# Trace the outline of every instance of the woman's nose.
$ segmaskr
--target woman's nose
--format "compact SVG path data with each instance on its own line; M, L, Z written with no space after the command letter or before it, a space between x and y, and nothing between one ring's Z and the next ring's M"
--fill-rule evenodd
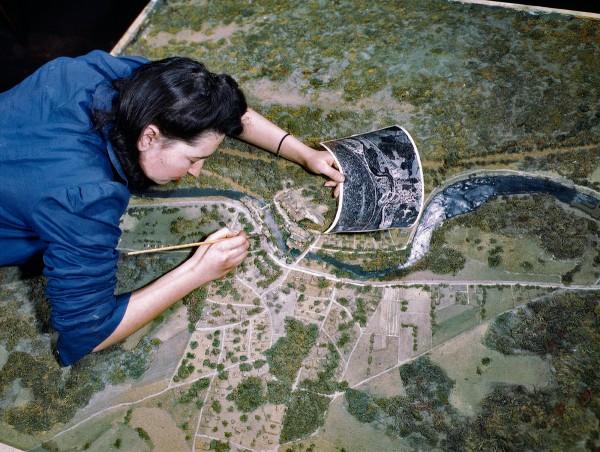
M195 177L198 177L201 171L204 162L205 161L201 160L197 162L196 162L190 166L189 170L188 168L188 173Z

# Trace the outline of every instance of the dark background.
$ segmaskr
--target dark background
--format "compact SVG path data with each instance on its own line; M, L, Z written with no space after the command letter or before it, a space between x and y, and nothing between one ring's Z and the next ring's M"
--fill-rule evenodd
M0 0L0 92L9 89L46 62L58 56L77 56L95 49L110 51L150 0Z
M148 0L0 0L0 92L9 89L46 62L58 56L78 56L94 49L111 50L146 5ZM510 2L589 12L600 12L600 1L533 0Z

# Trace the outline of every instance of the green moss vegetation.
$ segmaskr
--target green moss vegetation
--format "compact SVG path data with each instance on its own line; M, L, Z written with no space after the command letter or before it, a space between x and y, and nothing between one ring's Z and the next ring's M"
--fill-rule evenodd
M460 252L449 247L441 246L435 246L431 248L429 253L424 258L422 265L429 269L434 273L439 274L450 274L454 275L463 268L466 261L465 257Z
M503 250L502 246L498 245L488 251L488 266L491 267L496 267L500 265L502 261L502 258L501 254Z
M189 403L195 400L198 404L198 402L202 403L199 398L201 392L205 390L209 387L210 383L210 378L202 378L192 383L189 389L185 393L181 395L179 399L179 403Z
M112 384L124 383L128 378L132 379L136 379L140 378L149 366L150 358L160 344L160 341L145 336L133 350L122 351L116 357L114 361L107 380Z
M291 400L287 406L286 412L283 418L280 439L280 443L284 443L309 436L324 424L326 410L331 400L327 397L321 396L315 393L300 390L294 392L291 396Z
M331 257L341 262L352 264L359 266L362 272L374 272L382 270L386 270L397 266L406 260L410 252L409 248L399 250L392 246L384 246L380 250L357 250L352 248L344 249L339 251L321 250L317 250L314 254L318 257ZM344 252L345 251L353 251L352 253Z
M22 388L28 388L32 393L34 399L20 406L10 406L1 410L2 420L15 428L18 432L30 434L48 430L57 423L66 423L74 414L77 409L86 405L94 393L104 388L104 383L101 377L91 368L83 364L75 364L65 377L50 353L38 357L25 352L14 351L9 356L0 376L0 390L4 393L13 381L18 381Z
M62 372L51 352L49 329L49 302L43 293L47 283L44 277L38 276L17 281L1 291L2 305L0 312L0 343L7 351L6 361L0 371L0 399L4 401L0 406L0 416L2 421L21 433L32 434L49 430L57 423L69 421L78 408L85 406L96 392L104 388L105 384L99 371L89 364L94 360L86 360L71 367L68 372ZM30 391L30 399L24 403L13 406L14 388ZM28 298L30 303L22 302Z
M286 403L286 411L282 423L282 429L280 440L281 444L294 440L306 437L315 432L324 422L325 412L331 400L323 395L319 392L330 394L336 391L347 387L347 383L337 383L333 378L339 362L339 355L333 346L329 347L323 368L319 371L317 380L304 380L297 391L291 391L291 386L295 380L303 360L307 357L311 348L315 346L318 335L318 329L314 324L306 325L292 318L287 318L285 322L286 335L278 340L273 347L265 352L271 373L277 380L267 382L267 398L270 403L278 404Z
M307 325L292 318L286 318L285 323L286 336L282 337L269 349L265 351L265 355L270 368L270 373L279 380L289 384L293 383L303 360L308 354L311 348L316 344L316 340L318 336L318 329L315 324Z
M281 4L273 0L262 0L246 4L227 2L201 4L184 1L169 2L152 16L152 28L126 50L130 53L140 53L154 59L180 54L206 61L213 70L231 73L250 88L259 80L282 85L282 93L289 92L288 83L316 105L305 114L286 114L290 100L262 101L258 88L254 100L268 115L311 143L388 125L398 121L409 124L426 161L437 162L424 170L428 186L473 164L496 165L526 164L528 168L543 169L547 157L567 176L589 181L589 169L597 166L583 147L596 143L600 127L599 100L600 64L595 57L600 35L600 25L595 21L556 15L533 15L509 10L436 1L405 0L401 5L380 0L373 2L356 1L343 5L294 1ZM208 38L197 42L178 40L174 34L182 29L198 31ZM172 33L174 38L159 45L153 35L160 30ZM333 94L339 100L333 105L319 99L319 94ZM569 162L571 153L582 153L581 166ZM528 152L550 150L543 156L524 160ZM382 93L385 100L370 108L369 101ZM484 158L492 154L498 156L494 163ZM357 110L359 102L368 104ZM227 25L227 33L218 34ZM515 108L514 98L521 100Z
M368 319L367 308L367 303L364 298L360 297L356 297L356 304L355 308L352 312L352 316L353 320L360 324L361 327L365 327Z
M458 417L457 413L449 403L449 395L455 383L446 374L443 369L431 362L428 357L422 357L400 367L399 372L406 390L406 396L398 396L383 398L373 397L366 392L349 389L345 395L349 413L363 423L372 423L383 430L392 438L402 437L410 439L414 445L422 448L441 447L456 443L461 439L461 432L455 424Z
M273 380L267 383L267 395L269 403L276 404L283 404L288 402L291 394L291 385L283 381Z
M276 191L281 189L281 181L283 174L281 170L278 166L274 157L268 157L267 152L262 153L273 161L267 164L261 159L246 158L229 154L224 152L216 152L210 158L206 160L205 169L218 175L222 175L233 181L253 193L257 194L264 200L271 199ZM290 166L286 171L286 176L301 178L301 169ZM228 142L231 147L241 147L247 149L247 145ZM203 184L214 181L200 178L198 183ZM235 188L231 185L223 185L215 188L226 188L230 189Z
M200 320L206 299L207 295L207 290L205 286L203 286L191 292L183 298L183 303L187 308L188 322L191 327L195 328L196 323Z
M268 255L263 249L255 254L252 262L259 272L260 276L256 283L259 288L266 288L276 280L281 274L281 269Z
M399 369L407 395L384 398L373 397L368 392L349 389L345 392L348 412L361 421L382 429L392 437L405 437L417 448L437 447L442 450L570 450L576 447L596 449L599 435L598 421L600 414L599 382L597 364L600 360L600 292L582 292L566 291L553 294L501 315L492 322L484 341L486 345L505 354L533 353L550 360L554 370L555 380L546 387L528 389L520 385L498 384L481 402L478 414L473 417L463 417L450 405L450 395L454 384L440 367L423 356ZM490 357L482 357L479 371L490 363Z
M215 224L222 220L221 214L215 213L217 209L207 209L200 219L193 219L182 217L181 216L172 221L170 228L170 232L178 237L178 244L202 241L208 234L216 229ZM212 216L207 213L213 212Z
M544 356L548 353L558 352L567 353L582 340L590 341L596 336L588 337L593 330L600 326L596 304L599 300L599 293L595 292L588 296L578 292L564 292L551 296L546 296L538 301L532 302L525 306L501 315L496 318L484 340L486 345L508 355L518 353L523 350Z
M209 450L217 452L229 452L231 449L230 443L214 439L210 441L209 446Z
M222 278L218 279L211 284L216 288L215 293L220 296L236 302L240 301L242 297L238 290L234 284L235 280L233 273L229 273L229 274Z
M566 178L580 185L586 185L594 188L600 191L600 182L592 182L588 180L591 175L600 165L600 147L593 147L583 150L566 153L559 153L541 157L525 157L520 164L520 169L527 171L553 171Z
M265 385L261 377L251 376L253 377L248 377L241 381L237 387L227 396L227 400L234 401L238 410L247 413L255 410L267 401Z
M317 393L324 394L332 394L336 392L345 390L348 386L347 382L337 382L335 379L335 371L337 370L340 363L340 356L335 347L332 343L328 343L327 350L327 354L324 360L324 364L321 369L317 372L317 380L303 380L298 387Z
M521 197L511 196L499 201L489 202L465 216L459 216L454 219L455 223L466 227L474 227L486 232L494 232L516 237L526 234L538 240L543 249L558 259L570 259L581 258L585 250L597 239L598 227L596 222L568 212L556 199L548 195L539 195L535 194ZM502 250L496 246L490 253L490 257L499 256ZM447 226L451 228L452 219ZM552 217L552 221L547 220Z
M126 254L122 253L119 260L118 267L118 281L116 293L121 293L133 291L151 282L177 266L182 260L181 256L175 256L174 254L160 253L148 255L127 256Z
M438 406L448 405L450 393L454 385L454 383L439 366L436 365L426 358L419 358L408 364L401 366L399 370L408 397L415 400L430 401L433 405Z
M520 449L538 449L550 447L566 450L577 444L585 444L587 448L594 449L597 445L600 410L598 367L600 360L600 292L559 292L502 315L493 322L484 340L487 345L505 354L532 353L549 358L555 370L555 383L550 387L530 391L520 387L499 388L482 403L483 411L476 421L478 441L484 448L504 448L507 444Z
M119 345L98 353L91 354L69 368L61 369L52 353L49 324L50 319L49 302L44 295L45 278L38 276L33 278L18 279L11 285L16 291L4 291L0 322L8 328L0 333L0 343L8 352L7 361L0 371L0 397L7 402L0 407L0 415L4 423L13 427L16 431L33 436L51 429L58 423L67 423L79 408L86 406L94 394L103 389L106 384L116 384L137 379L145 372L160 341L147 335L132 350L125 350ZM14 388L29 392L30 396L25 403L13 406ZM27 320L27 323L13 323L6 319Z
M192 374L195 369L195 366L189 362L188 357L182 360L179 368L177 370L177 374L173 378L173 382L178 382L187 378Z
M239 366L240 371L244 372L248 372L252 370L252 365L248 363L241 363Z
M13 316L0 318L0 341L5 343L6 349L11 352L21 340L26 338L30 340L34 339L37 333L31 318L26 318L17 314Z
M145 441L150 441L150 437L148 433L142 428L140 427L136 427L135 429L137 432L140 438L144 440Z
M212 410L217 414L220 414L222 411L222 405L219 400L213 400L210 405Z
M348 388L345 393L345 400L347 404L347 409L349 413L362 423L369 423L375 421L380 416L380 408L378 404L374 402L372 397L366 392Z

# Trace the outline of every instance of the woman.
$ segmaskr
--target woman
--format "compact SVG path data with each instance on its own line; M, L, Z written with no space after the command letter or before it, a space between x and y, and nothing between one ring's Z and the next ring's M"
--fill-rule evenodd
M344 178L335 168L329 153L311 149L248 107L243 94L230 76L210 73L202 64L185 58L171 58L151 63L140 57L114 57L104 52L96 51L79 58L60 58L47 64L14 88L0 95L0 265L22 264L43 253L44 273L48 278L47 294L52 303L52 325L58 333L57 352L61 365L70 365L92 351L101 350L127 337L191 291L226 274L243 261L247 254L248 240L244 234L222 228L207 239L230 238L219 243L198 248L190 259L152 283L131 293L115 296L120 218L127 206L131 190L179 179L187 173L197 177L206 158L213 154L226 135L234 136L294 162L313 172L330 178L324 185L336 188Z

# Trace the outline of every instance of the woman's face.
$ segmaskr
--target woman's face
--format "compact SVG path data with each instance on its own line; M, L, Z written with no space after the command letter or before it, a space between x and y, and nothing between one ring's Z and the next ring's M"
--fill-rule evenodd
M138 149L140 153L139 162L143 171L149 179L158 184L164 184L182 177L188 173L198 178L205 159L214 153L224 138L224 135L212 132L203 134L194 144L189 144L183 141L166 139L156 127L151 125L145 131L138 141Z

